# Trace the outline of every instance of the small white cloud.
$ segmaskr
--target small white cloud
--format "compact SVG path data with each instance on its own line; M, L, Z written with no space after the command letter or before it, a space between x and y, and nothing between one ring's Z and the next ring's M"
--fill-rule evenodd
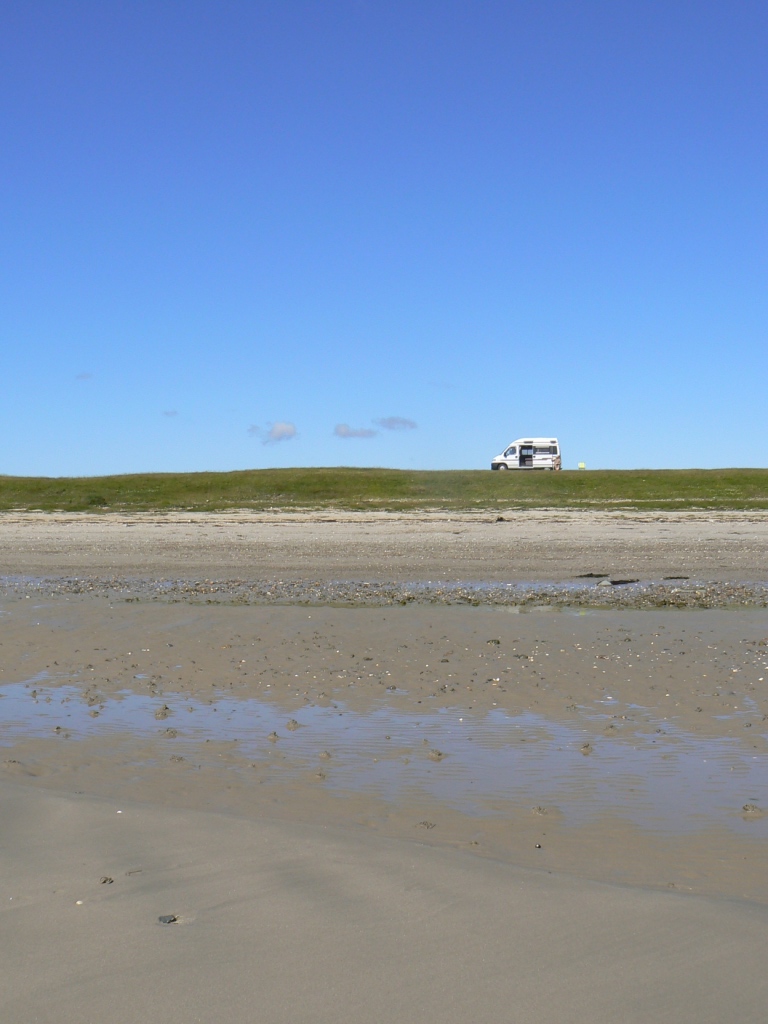
M344 423L336 425L333 432L336 437L344 439L359 438L365 439L375 437L377 433L375 430L368 428L352 428L347 424Z
M411 430L417 428L417 423L409 419L396 416L382 418L376 421L378 425L384 429L393 431L402 430Z
M297 433L296 428L294 424L286 421L280 421L268 424L267 428L262 428L258 425L253 424L249 426L247 432L250 436L261 437L264 444L272 444L293 439Z
M294 424L289 422L276 422L270 425L267 440L270 443L276 443L282 441L290 440L295 437L297 432Z

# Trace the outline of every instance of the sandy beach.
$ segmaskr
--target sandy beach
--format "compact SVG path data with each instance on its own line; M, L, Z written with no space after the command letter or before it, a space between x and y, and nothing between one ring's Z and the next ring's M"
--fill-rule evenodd
M320 1021L509 1019L523 1021L759 1021L766 996L759 963L768 931L768 614L755 596L739 607L734 587L768 580L768 518L755 514L552 514L488 516L316 516L306 515L143 516L8 516L0 519L0 788L3 878L0 924L2 1018L11 1022L253 1020ZM437 581L601 586L601 604L384 599L371 605L354 587ZM684 608L622 605L623 577L683 588L692 580ZM280 580L349 585L340 601L286 602ZM709 607L712 592L731 597Z
M703 511L653 512L507 511L502 513L468 512L398 514L332 511L328 512L105 514L0 513L0 556L3 573L51 576L71 574L206 578L250 577L289 580L311 579L400 582L432 580L463 581L564 581L590 572L653 579L676 576L724 581L765 581L768 577L768 513Z

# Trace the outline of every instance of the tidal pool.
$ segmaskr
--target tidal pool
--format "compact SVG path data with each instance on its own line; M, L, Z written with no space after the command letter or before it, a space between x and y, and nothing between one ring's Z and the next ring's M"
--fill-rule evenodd
M626 728L617 737L594 733L602 718L591 713L588 730L525 711L515 714L497 708L481 715L447 707L410 713L391 708L385 698L363 714L338 701L328 706L307 705L290 711L267 699L235 699L221 694L206 702L170 692L157 697L124 690L93 703L78 686L58 685L46 675L26 682L0 687L0 746L8 748L30 737L72 742L101 737L139 737L167 744L168 753L211 764L217 755L206 751L206 742L231 741L235 754L228 770L246 769L253 763L272 764L280 775L322 770L324 785L340 791L365 791L393 803L406 795L425 793L466 814L482 817L506 813L510 805L530 804L558 811L565 825L583 825L606 813L618 815L640 827L667 834L689 833L716 825L753 836L768 837L768 819L758 810L744 812L744 805L768 805L768 761L733 738L700 738L665 723L663 734L648 727ZM613 719L607 707L605 724Z

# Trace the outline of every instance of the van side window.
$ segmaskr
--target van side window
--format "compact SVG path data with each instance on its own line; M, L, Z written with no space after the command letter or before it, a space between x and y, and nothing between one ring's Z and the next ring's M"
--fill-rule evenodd
M516 455L516 447L511 445L504 453L504 457L512 457Z
M551 447L550 445L549 451L551 455L556 455L558 454L557 447L556 445L552 445Z

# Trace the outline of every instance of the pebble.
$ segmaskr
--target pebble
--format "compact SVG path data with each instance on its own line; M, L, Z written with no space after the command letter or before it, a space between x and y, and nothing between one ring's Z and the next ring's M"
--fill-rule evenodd
M289 604L324 605L336 603L360 606L390 606L407 604L537 606L605 606L606 601L616 608L722 608L735 606L768 607L768 583L723 581L604 579L595 585L596 572L564 583L460 583L446 582L400 583L344 581L323 582L315 580L273 581L234 579L206 580L139 580L116 576L38 578L0 577L0 588L23 597L68 594L100 594L113 600L187 601L191 603Z

